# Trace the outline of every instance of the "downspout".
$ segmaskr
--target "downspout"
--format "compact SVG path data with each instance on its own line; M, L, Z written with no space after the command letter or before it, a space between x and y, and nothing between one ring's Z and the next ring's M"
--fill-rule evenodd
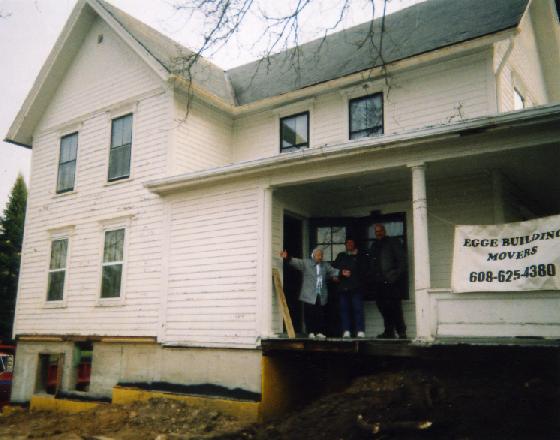
M496 89L495 97L496 101L496 109L499 114L500 111L499 99L500 83L500 76L504 67L512 52L514 47L514 36L509 37L509 45L495 73Z

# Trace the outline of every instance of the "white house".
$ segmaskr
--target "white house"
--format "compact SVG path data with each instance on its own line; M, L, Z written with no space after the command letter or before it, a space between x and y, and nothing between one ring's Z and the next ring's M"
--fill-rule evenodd
M283 335L282 315L272 285L272 268L283 268L277 251L290 245L303 255L319 243L330 260L351 230L367 244L373 222L386 221L408 246L409 298L403 303L409 332L416 342L431 343L446 338L535 336L560 339L560 291L456 293L449 288L455 224L499 224L560 213L560 140L560 28L557 5L553 0L430 0L386 17L384 33L374 21L374 40L384 34L382 58L373 50L376 43L357 45L371 25L367 23L302 46L299 72L292 69L290 51L226 71L202 59L188 76L179 68L188 50L102 0L79 0L5 139L34 150L14 332L18 345L12 400L25 401L49 386L53 361L63 390L84 389L90 394L108 396L117 383L213 384L263 394L262 340ZM366 335L374 336L382 324L373 302L366 304ZM287 288L288 302L297 325L301 316L293 292ZM80 365L92 368L89 386Z

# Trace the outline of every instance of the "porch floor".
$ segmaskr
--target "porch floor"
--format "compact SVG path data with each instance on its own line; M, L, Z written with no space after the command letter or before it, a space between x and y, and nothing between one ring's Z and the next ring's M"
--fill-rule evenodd
M501 356L507 354L515 355L529 351L534 354L540 353L545 354L560 353L560 339L527 338L523 337L515 338L494 337L488 338L439 338L428 343L423 341L392 339L362 338L329 338L322 340L303 338L290 339L282 336L261 340L261 347L264 355L271 355L275 353L290 352L311 353L315 352L365 355L387 357L405 357L429 359L448 358L453 358L457 356Z

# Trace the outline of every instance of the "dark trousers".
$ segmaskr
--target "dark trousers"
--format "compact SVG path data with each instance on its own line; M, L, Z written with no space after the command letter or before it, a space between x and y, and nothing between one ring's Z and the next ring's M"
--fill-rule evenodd
M318 296L317 296L315 304L304 303L304 315L306 327L306 331L309 333L325 333L325 307L320 304L320 300Z
M379 310L384 320L384 333L388 335L394 335L395 330L400 335L406 335L406 329L400 296L396 286L386 283L376 283L375 287L376 301Z
M364 317L363 300L362 294L360 290L354 289L355 290L339 291L340 319L341 317L342 332L350 331L352 327L351 324L354 323L355 332L363 332L365 329Z

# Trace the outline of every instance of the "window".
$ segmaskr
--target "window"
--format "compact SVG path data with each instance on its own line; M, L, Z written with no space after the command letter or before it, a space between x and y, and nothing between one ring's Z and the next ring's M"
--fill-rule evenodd
M48 284L47 301L59 301L63 300L64 287L65 281L68 240L67 238L53 240L51 243L51 254L48 275Z
M365 96L349 100L349 135L350 139L358 139L383 134L383 96L381 92L376 94Z
M112 120L111 135L111 141L109 161L108 180L111 181L128 178L130 174L131 148L132 140L132 113Z
M524 108L525 108L525 99L523 95L521 94L517 88L514 88L514 110L520 110Z
M101 298L116 298L120 297L121 291L121 284L124 259L124 247L125 229L117 229L113 230L105 231L105 236L102 269L102 275Z
M345 226L320 226L316 228L315 247L319 248L323 250L323 259L330 262L334 261L339 253L344 251L347 232Z
M298 114L282 118L280 121L281 152L290 151L301 148L309 148L309 112L304 112Z
M57 193L62 193L74 190L74 188L76 165L78 142L78 132L62 137L60 141L60 150L58 170L57 189Z

